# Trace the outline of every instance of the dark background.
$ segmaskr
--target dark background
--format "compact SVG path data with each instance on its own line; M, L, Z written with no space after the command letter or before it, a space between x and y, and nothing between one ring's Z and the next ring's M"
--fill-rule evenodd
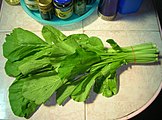
M131 120L162 120L162 91L161 91L158 96L152 104L142 112L136 116L130 119ZM159 18L161 26L162 29L162 0L153 0L155 8L157 11ZM2 0L0 0L0 7L1 9L1 4Z
M153 103L141 113L134 117L129 120L162 120L162 90L160 93Z
M161 28L162 26L162 0L153 0L156 11L157 10L161 24Z

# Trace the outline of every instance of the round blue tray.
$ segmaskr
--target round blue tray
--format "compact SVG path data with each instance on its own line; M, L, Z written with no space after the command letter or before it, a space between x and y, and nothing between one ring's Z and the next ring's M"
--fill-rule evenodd
M81 21L91 15L94 11L98 5L98 0L96 0L96 2L90 5L86 5L86 11L87 11L84 15L80 16L79 16L75 14L74 14L69 18L65 20L60 19L55 16L54 17L52 20L45 20L41 18L39 11L32 11L29 9L27 7L24 0L20 0L20 3L25 12L31 17L42 24L47 25L59 25L61 26L70 24L75 23Z

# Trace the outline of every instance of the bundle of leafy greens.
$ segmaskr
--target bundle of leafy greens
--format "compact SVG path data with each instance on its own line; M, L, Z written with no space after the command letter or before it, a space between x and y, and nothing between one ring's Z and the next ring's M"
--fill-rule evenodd
M9 88L9 99L12 110L15 115L22 117L29 118L40 105L45 103L49 99L52 94L56 92L56 98L57 104L61 105L65 100L69 97L74 100L80 102L85 101L88 97L91 89L93 88L93 91L106 97L109 97L117 94L119 88L116 74L116 70L121 66L125 64L132 63L143 63L158 62L158 50L155 44L150 43L146 43L138 45L127 47L120 47L115 41L111 39L106 41L113 47L111 48L105 48L101 40L97 37L89 37L85 34L73 34L69 36L65 36L63 33L51 26L44 26L42 30L42 34L45 40L44 41L33 33L29 31L18 28L14 29L10 34L6 36L6 40L3 46L3 55L8 59L6 63L5 68L6 73L10 76L15 77L15 81L11 85Z

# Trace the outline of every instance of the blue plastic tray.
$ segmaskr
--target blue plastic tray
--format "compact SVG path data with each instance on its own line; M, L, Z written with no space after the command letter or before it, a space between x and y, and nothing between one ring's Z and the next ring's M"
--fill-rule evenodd
M49 21L50 20L45 20L41 18L39 11L32 11L29 9L27 7L24 0L20 0L20 3L25 12L31 17L42 24L47 25L59 25L61 26L75 23L81 21L91 15L95 10L98 5L98 0L96 0L96 2L91 5L86 5L86 11L87 11L84 15L80 16L79 16L75 14L74 14L69 18L65 20L60 19L55 16L54 17L53 19Z

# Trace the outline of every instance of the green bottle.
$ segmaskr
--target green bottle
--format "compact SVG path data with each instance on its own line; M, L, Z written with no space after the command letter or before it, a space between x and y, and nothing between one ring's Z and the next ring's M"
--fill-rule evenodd
M74 0L74 13L80 16L84 14L86 11L86 1L84 0Z

